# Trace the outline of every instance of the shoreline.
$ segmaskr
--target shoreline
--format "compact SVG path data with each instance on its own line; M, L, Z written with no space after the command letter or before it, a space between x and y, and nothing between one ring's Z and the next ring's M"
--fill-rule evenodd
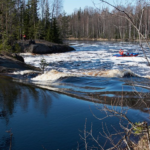
M101 38L67 38L65 39L64 38L64 42L66 40L73 41L107 41L120 42L139 42L139 39L132 40L124 39L125 40L119 39L107 39L103 38L105 39ZM150 38L148 41L150 42ZM145 40L142 41L145 42Z

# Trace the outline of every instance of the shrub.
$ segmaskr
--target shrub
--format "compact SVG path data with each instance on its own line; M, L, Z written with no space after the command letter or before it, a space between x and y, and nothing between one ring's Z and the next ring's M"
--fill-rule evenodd
M44 72L44 71L49 64L48 64L44 58L42 58L40 62L40 67L42 71L43 74Z

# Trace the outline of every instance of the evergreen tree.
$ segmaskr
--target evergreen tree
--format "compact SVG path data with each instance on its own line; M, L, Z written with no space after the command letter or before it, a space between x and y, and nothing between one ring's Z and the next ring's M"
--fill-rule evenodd
M62 43L62 39L61 41L60 36L58 25L57 27L56 19L55 18L51 20L52 21L48 23L48 27L46 31L47 31L47 33L45 37L46 40L51 42L58 43Z
M15 14L14 15L15 1L13 0L1 0L0 3L0 50L9 50L10 48L9 43L10 45L13 37L12 35L14 30L13 21Z
M67 38L69 35L69 17L68 15L67 17L65 12L60 16L59 17L60 22L59 25L61 36L61 38Z
M25 27L24 31L24 35L25 33L29 39L35 39L36 35L37 37L37 33L38 17L38 7L37 9L38 1L36 0L28 0L26 9L25 14L25 22L24 27Z
M50 41L56 43L62 43L62 41L60 37L59 27L58 27L57 23L56 18L53 18L51 27L50 32L51 36L50 37Z
M43 0L44 8L42 5L43 10L42 11L42 18L40 18L40 14L38 12L38 0L0 0L0 50L9 50L13 44L14 41L19 39L25 34L28 39L34 39L38 38L43 39L54 42L61 43L59 28L57 24L56 18L52 19L51 16L53 10L50 10L49 3L48 5L48 0Z
M26 34L25 35L28 37L26 38L30 38L30 34L33 34L31 33L30 32L30 27L31 29L30 20L30 5L27 5L23 15L23 30L22 35Z
M33 25L33 38L35 39L37 35L37 31L36 33L38 26L38 7L37 9L38 4L38 0L31 0L31 15L32 13L31 17L32 16L31 20L33 24L32 27ZM31 29L32 31L32 28Z
M45 35L45 31L44 24L42 20L39 20L36 27L35 34L35 39L44 39Z
M48 1L46 1L45 6L44 18L44 22L45 34L45 39L49 41L51 33L51 28L50 15L49 5Z

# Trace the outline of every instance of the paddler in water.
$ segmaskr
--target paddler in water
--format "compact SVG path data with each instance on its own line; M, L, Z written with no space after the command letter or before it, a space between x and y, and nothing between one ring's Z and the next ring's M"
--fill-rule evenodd
M129 56L129 53L127 52L123 53L125 52L121 49L120 48L119 54L123 56Z
M124 55L124 51L121 49L120 48L119 54L123 56Z

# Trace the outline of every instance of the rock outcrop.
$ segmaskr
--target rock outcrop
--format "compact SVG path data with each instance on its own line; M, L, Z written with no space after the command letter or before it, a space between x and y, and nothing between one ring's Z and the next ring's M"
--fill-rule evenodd
M57 53L61 53L65 52L74 51L75 49L67 45L63 44L58 44L42 40L34 40L36 41L29 40L25 41L22 40L18 41L18 44L21 46L22 50L22 51L27 52L38 54L46 54Z
M13 57L22 62L24 62L24 58L21 56L15 53L11 55L13 56Z
M23 62L21 61L23 61L21 57L22 56L16 55L18 58L16 58L12 55L8 54L0 54L0 73L7 73L20 70L35 70L39 71L40 69L26 64ZM17 60L20 59L22 60Z
M72 51L75 49L67 45L62 44L58 44L49 42L42 40L34 40L36 41L30 40L20 40L16 42L20 45L21 49L21 52L29 52L37 54L42 54L59 53ZM41 69L25 64L24 61L23 57L15 53L13 54L0 54L0 73L7 73L16 71L29 70L34 70L38 71Z

